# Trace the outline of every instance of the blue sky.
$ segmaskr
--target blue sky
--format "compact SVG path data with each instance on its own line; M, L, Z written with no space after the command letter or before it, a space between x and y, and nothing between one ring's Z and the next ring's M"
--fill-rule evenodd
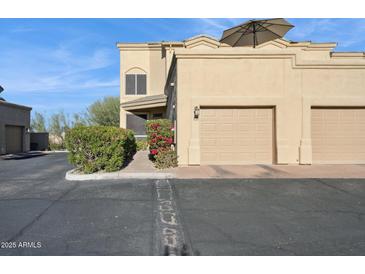
M68 113L82 112L92 102L107 95L119 96L119 53L115 42L137 42L169 40L183 40L189 37L202 33L208 34L219 38L223 30L245 21L247 19L0 19L0 83L6 90L1 94L7 101L32 106L33 110L45 113L47 116L56 111L63 110ZM339 42L336 51L365 51L365 19L288 19L295 27L286 35L287 39L295 41L310 40L316 42Z

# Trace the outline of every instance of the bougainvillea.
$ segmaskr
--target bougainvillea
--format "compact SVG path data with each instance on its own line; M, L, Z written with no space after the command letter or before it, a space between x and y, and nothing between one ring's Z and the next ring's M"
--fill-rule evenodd
M171 149L171 145L173 144L174 138L174 132L173 125L171 121L167 119L160 119L156 120L151 120L146 123L147 141L149 146L150 152L153 158L162 150Z
M160 119L158 120L151 120L146 123L147 141L149 146L150 152L150 159L152 159L156 168L162 169L164 168L177 167L177 157L176 152L173 148L174 137L175 129L171 121L166 119Z

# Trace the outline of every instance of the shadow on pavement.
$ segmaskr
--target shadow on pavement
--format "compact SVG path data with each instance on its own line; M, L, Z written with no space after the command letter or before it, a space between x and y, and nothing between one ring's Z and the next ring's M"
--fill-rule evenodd
M19 160L31 158L35 157L46 156L47 154L43 152L39 151L34 152L19 153L13 154L8 154L0 157L0 159L5 160Z

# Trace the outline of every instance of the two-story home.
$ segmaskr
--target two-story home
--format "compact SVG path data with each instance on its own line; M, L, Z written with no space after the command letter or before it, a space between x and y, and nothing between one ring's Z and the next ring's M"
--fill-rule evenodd
M277 39L254 47L232 47L204 34L179 42L139 43L118 43L120 54L120 75L121 79L120 100L121 104L120 119L120 126L133 129L138 137L145 137L144 120L164 117L174 120L176 128L176 147L180 165L235 164L301 164L324 163L365 163L365 54L361 52L334 52L335 43L292 42L283 39Z

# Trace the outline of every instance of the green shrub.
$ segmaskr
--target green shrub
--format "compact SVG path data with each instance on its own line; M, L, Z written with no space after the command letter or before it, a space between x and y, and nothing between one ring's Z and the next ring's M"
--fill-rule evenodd
M159 169L163 169L167 168L176 167L178 166L178 163L176 151L175 151L171 149L159 149L158 153L155 156L154 166Z
M136 143L137 147L137 151L144 150L142 151L147 150L148 146L147 140L137 140Z
M56 150L65 150L65 144L63 143L49 143L49 150L53 151Z
M84 126L80 126L69 130L66 134L65 142L67 150L69 151L68 157L70 162L87 174L103 170L108 172L117 171L128 163L133 157L136 151L136 143L134 135L132 131L115 127L107 126L92 126L88 127Z

